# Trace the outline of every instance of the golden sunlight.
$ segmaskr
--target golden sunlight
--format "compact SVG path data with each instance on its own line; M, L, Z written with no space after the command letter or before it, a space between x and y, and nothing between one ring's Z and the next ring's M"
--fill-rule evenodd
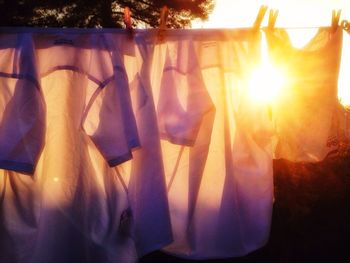
M344 35L343 42L342 55L338 85L338 97L341 103L346 106L350 105L350 52L350 37L346 36L346 38Z
M272 102L278 98L281 93L286 82L286 78L282 71L278 69L273 67L270 63L263 63L257 68L253 71L250 77L248 84L248 93L251 99L257 102L268 103Z
M253 69L249 77L248 84L248 94L251 99L255 102L260 103L271 103L275 101L280 96L283 91L283 87L286 85L287 79L286 74L280 69L275 67L269 60L268 50L267 46L267 42L264 36L262 36L263 40L260 47L261 57L261 61L255 69Z
M350 20L350 0L311 0L307 1L303 0L288 0L284 1L276 0L215 0L216 6L208 21L203 22L199 21L195 21L192 26L194 28L230 28L251 27L261 5L266 5L270 8L279 10L279 14L276 23L276 27L296 28L287 30L292 44L296 48L301 48L307 44L314 36L317 31L317 27L326 26L331 26L332 9L342 9L341 19ZM268 62L267 58L259 67L254 70L249 81L249 93L255 101L261 101L270 102L276 99L281 93L281 89L286 82L286 78L280 70L272 67ZM350 36L344 33L342 56L338 87L338 97L340 102L344 105L350 105ZM266 26L268 19L268 14L267 12L261 26ZM308 28L303 30L297 28Z

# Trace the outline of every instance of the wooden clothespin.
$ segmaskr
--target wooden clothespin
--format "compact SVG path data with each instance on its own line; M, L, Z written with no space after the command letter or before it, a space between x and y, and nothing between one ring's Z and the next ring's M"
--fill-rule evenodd
M275 25L278 15L279 11L277 10L270 9L269 14L268 25L268 29L272 29L276 26Z
M264 19L264 17L268 8L268 7L264 5L263 4L260 8L255 21L253 27L255 30L259 30L263 19Z
M339 25L339 22L341 14L341 10L332 10L332 23L331 28L332 26L332 30L334 33L337 29Z
M343 29L344 30L349 34L350 34L350 22L347 20L342 20L341 25L341 26Z
M162 7L160 13L159 29L158 32L158 39L161 43L164 39L164 35L165 31L167 28L167 22L169 11L168 7L166 5Z
M124 22L126 29L128 32L130 38L132 39L134 36L134 31L132 27L131 11L130 11L129 7L125 7L124 10Z

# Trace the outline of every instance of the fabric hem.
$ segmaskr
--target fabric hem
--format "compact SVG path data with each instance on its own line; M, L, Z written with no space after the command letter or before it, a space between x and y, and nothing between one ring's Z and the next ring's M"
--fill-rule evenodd
M246 256L249 254L259 250L263 248L267 245L268 241L264 241L262 244L258 245L253 248L247 249L240 253L222 253L218 251L218 253L204 256L198 255L200 254L188 254L177 252L168 251L168 250L164 248L160 251L171 256L175 256L175 257L187 260L206 260L223 259L221 260L237 258Z
M170 135L165 133L161 133L160 136L161 139L169 141L170 143L180 145L187 146L191 147L194 146L195 142L195 140L184 138L173 136Z
M165 241L152 246L148 247L137 252L139 258L140 257L144 256L150 253L158 250L162 250L165 246L169 245L174 241L173 238L169 238L169 239Z
M4 160L0 160L0 169L11 170L16 172L32 174L34 173L34 166L33 164L17 162L16 161Z
M131 151L130 151L127 153L122 155L117 157L118 158L115 158L108 160L108 163L110 167L112 167L116 166L133 158Z
M136 148L140 148L141 146L140 140L137 138L133 139L131 139L128 143L129 147L133 149Z

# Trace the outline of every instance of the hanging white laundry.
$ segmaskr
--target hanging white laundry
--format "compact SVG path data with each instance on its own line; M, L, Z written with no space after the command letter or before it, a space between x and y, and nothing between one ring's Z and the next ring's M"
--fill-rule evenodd
M332 150L340 146L332 143L334 135L339 142L345 120L341 117L336 96L336 84L339 61L341 32L331 33L322 29L306 49L287 52L282 31L268 32L268 39L273 41L272 56L279 65L286 67L295 75L286 97L273 105L272 111L266 103L253 101L248 92L249 77L259 61L260 34L253 30L195 30L167 31L164 43L156 43L156 30L137 31L134 40L117 30L31 29L5 29L0 36L0 64L0 167L7 170L1 172L0 189L0 262L18 263L75 262L133 262L140 256L165 246L165 252L192 259L222 258L242 256L265 245L269 235L273 195L272 159L274 150L274 123L280 136L276 156L295 160L319 161ZM333 54L328 58L326 49L331 49ZM323 75L325 66L332 69ZM304 77L304 72L314 73Z
M152 137L145 133L152 133L152 129L147 130L139 136L137 124L143 127L157 127L150 117L143 125L136 123L135 117L138 107L132 107L128 79L124 64L124 51L118 43L127 43L137 49L134 43L125 41L129 38L120 31L57 29L4 29L0 37L13 40L2 42L0 58L7 62L1 64L1 80L9 90L1 94L1 125L9 125L12 133L2 134L10 138L29 136L30 141L23 146L32 146L32 152L18 147L18 153L7 147L0 148L0 156L4 156L14 163L6 163L1 167L31 174L35 168L35 175L29 175L5 171L0 184L1 196L0 261L12 263L45 262L136 262L137 256L165 246L171 242L171 231L160 151L153 150L159 141L157 133ZM23 108L21 121L29 127L27 132L6 121L7 115L14 97L13 90L17 82L23 89L18 88L17 110ZM131 170L124 171L120 164L132 158L132 151L137 149L137 156ZM144 100L147 105L144 115L151 115L154 110L152 101L145 95ZM31 166L15 166L11 164L22 161ZM22 61L32 64L22 66L19 72L15 71ZM138 62L142 65L144 57L138 56ZM154 230L159 228L162 232L156 235ZM145 144L141 149L140 139ZM27 108L20 107L19 102ZM41 151L40 160L36 162Z
M33 173L41 150L44 144L45 128L45 107L38 77L36 60L34 54L34 45L31 34L0 34L0 41L0 157L0 168L21 172L17 173L11 171L1 170L0 175L0 245L1 249L0 256L0 262L23 262L29 258L35 246L40 209L40 191L35 179L24 173Z
M35 244L37 235L38 224L40 213L40 194L39 187L34 179L28 175L5 170L0 170L0 248L0 262L30 262L30 259L35 248Z
M163 71L161 74L161 82L157 102L157 112L158 122L161 138L169 141L175 144L186 145L190 146L194 144L200 127L203 115L214 108L204 83L194 48L192 39L191 40L167 41L166 44L160 45L161 51L166 54L160 54L165 57L165 62Z
M337 95L337 87L342 41L342 29L338 28L334 33L332 28L320 28L314 37L302 48L294 48L285 29L271 29L266 32L269 48L270 57L276 67L282 68L287 74L287 80L282 95L275 103L273 107L273 112L278 139L276 151L276 158L284 158L293 161L315 162L321 161L329 154L339 147L338 129L334 126L337 121L339 101Z
M162 149L168 188L168 194L174 238L174 242L165 248L166 252L182 257L195 259L224 258L244 255L263 246L267 242L269 234L273 193L272 175L273 133L272 126L267 105L253 103L248 95L247 85L250 72L259 60L259 33L247 30L202 30L197 31L167 32L166 43L157 44L153 59L152 74L152 88L157 108L158 125L162 136Z
M328 153L327 157L337 156L345 154L348 150L350 145L350 113L348 105L344 106L345 101L341 101L342 93L341 89L346 90L349 82L348 73L347 75L349 56L349 44L350 38L348 34L347 34L342 37L341 43L339 43L341 50L337 51L339 56L338 59L341 60L338 67L340 63L339 71L334 72L338 77L338 72L339 74L337 89L337 98L338 99L334 98L334 102L335 108L334 113L332 117L332 123L331 127L330 134L327 140L327 146L334 149ZM339 28L338 31L342 31Z
M27 173L33 173L35 165L39 157L40 152L43 145L45 128L44 111L44 104L40 88L40 81L38 78L36 60L34 50L34 44L30 34L23 34L19 36L14 34L6 35L2 34L0 37L0 58L2 62L0 68L0 81L1 85L0 100L0 168Z
M137 125L138 132L140 139L141 147L133 152L133 160L121 165L119 171L128 184L129 200L133 215L134 229L134 238L138 256L142 256L153 251L158 250L169 244L173 241L170 219L162 157L160 146L159 135L157 128L157 122L154 104L150 83L150 66L152 59L154 47L147 42L147 31L143 34L141 30L134 39L135 47L129 39L119 38L112 34L108 36L108 44L111 45L116 52L122 51L123 60L129 80L130 94Z

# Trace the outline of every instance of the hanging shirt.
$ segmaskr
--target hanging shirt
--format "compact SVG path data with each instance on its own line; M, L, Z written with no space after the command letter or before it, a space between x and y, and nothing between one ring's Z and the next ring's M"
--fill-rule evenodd
M173 241L171 227L164 172L159 136L157 125L156 113L150 83L150 66L153 55L153 44L148 42L148 31L143 32L141 31L135 38L133 43L130 39L119 38L110 34L108 43L113 46L113 50L121 50L123 55L123 61L129 81L129 86L132 106L136 121L141 147L134 151L132 160L121 165L119 171L122 177L126 180L128 188L130 206L133 214L134 230L134 238L136 249L138 256L142 256L153 251L158 250L169 244Z
M27 174L33 173L44 143L45 129L45 105L40 85L40 80L38 75L33 40L31 34L0 34L0 120L0 168L5 169L0 171L0 205L1 209L0 216L0 262L23 262L28 259L34 249L40 212L40 190L34 179ZM21 172L16 173L9 170Z
M158 44L153 57L152 78L152 88L157 108L157 117L159 129L162 136L162 149L167 182L172 227L175 241L164 250L181 257L195 259L226 258L244 255L263 246L268 241L272 204L272 159L273 149L272 145L273 133L267 105L254 104L249 98L247 89L248 77L254 65L259 59L259 35L249 30L200 30L196 31L168 32L165 43Z
M1 94L1 127L0 142L2 146L0 153L0 167L20 172L33 173L36 162L42 149L45 129L44 110L44 104L41 92L40 78L47 75L56 70L67 70L85 75L88 79L96 84L95 89L87 91L84 113L81 123L112 167L131 158L130 149L139 146L135 121L130 106L126 103L130 100L126 92L128 85L124 70L118 58L113 58L113 65L107 50L103 51L105 44L101 36L93 39L88 36L79 36L71 34L66 35L58 32L33 40L33 35L29 33L2 35L3 48L1 50L1 58L7 63L2 63L0 74L3 90ZM100 108L102 99L105 101L102 106L109 109ZM115 122L107 121L114 118ZM107 88L113 86L119 89Z
M302 48L296 48L291 44L287 31L280 29L269 30L266 32L269 48L270 57L276 67L283 69L287 74L287 83L283 90L283 94L275 104L273 108L276 128L278 136L278 142L276 150L276 158L284 158L293 161L298 161L315 162L323 160L328 154L337 149L339 143L333 142L337 136L337 132L333 124L337 122L338 109L337 85L342 43L342 31L339 27L335 32L330 28L320 28L315 36Z
M152 137L152 117L153 104L141 84L138 92L130 92L134 79L129 80L125 67L123 46L115 43L126 43L136 49L135 43L126 42L127 36L119 31L60 29L6 29L0 37L13 40L2 42L0 59L3 59L1 78L7 91L1 94L1 124L8 132L1 134L1 142L6 146L6 140L16 139L31 150L13 144L0 148L0 154L6 161L2 167L19 172L35 173L31 176L4 170L0 185L1 198L0 261L12 263L23 262L106 262L135 262L139 256L169 244L172 239L160 151L157 153L155 145L159 142L157 132ZM131 93L136 93L148 107L135 106ZM130 166L133 150L137 155L129 170L122 168L121 163ZM18 127L13 116L23 122L26 129ZM140 112L144 114L136 122L135 115ZM144 57L138 55L138 62L142 65ZM11 105L17 91L15 107ZM140 137L138 125L144 129ZM17 163L30 163L28 167ZM141 124L146 116L149 120ZM141 149L140 139L144 141ZM27 146L26 136L30 139ZM159 235L153 234L160 229ZM135 54L128 55L135 58Z
M0 168L27 173L33 173L37 161L44 142L45 120L44 121L45 108L38 77L36 61L34 50L34 45L31 34L23 34L19 36L15 34L2 34L0 38L0 57L1 61L0 72L0 81L1 85L0 100Z

